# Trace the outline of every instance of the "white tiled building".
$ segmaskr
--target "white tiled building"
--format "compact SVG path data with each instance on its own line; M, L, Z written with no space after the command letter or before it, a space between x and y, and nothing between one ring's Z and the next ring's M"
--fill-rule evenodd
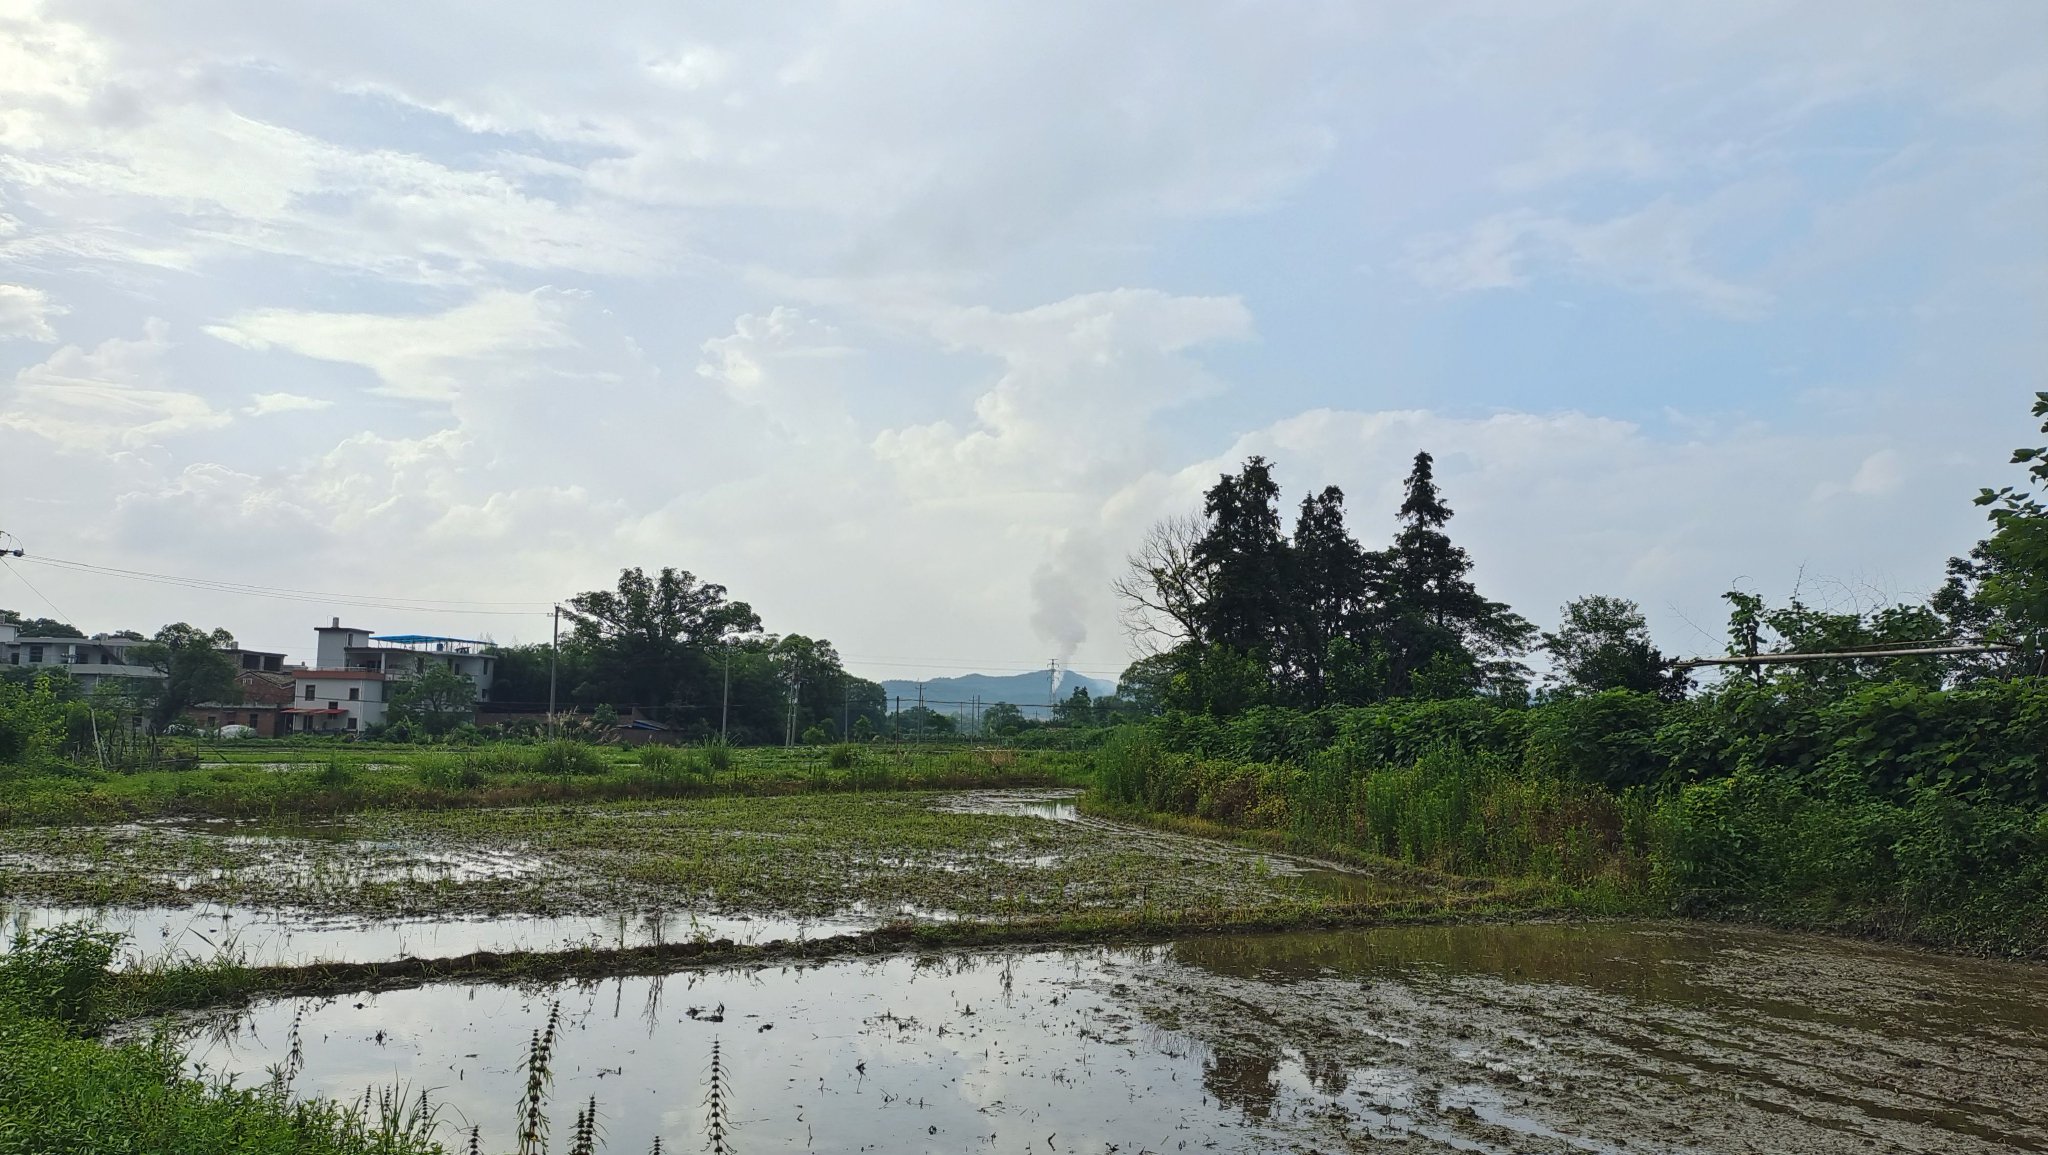
M428 669L438 664L470 678L479 699L487 697L496 660L484 652L488 642L429 635L374 635L363 629L342 626L336 617L328 627L318 627L315 663L293 671L297 680L293 704L286 712L292 732L354 732L386 722L390 690L394 684Z

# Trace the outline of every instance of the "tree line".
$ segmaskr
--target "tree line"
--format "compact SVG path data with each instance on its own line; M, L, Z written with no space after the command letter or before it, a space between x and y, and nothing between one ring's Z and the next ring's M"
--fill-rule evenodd
M881 685L848 673L831 641L799 634L773 635L749 603L732 598L726 586L704 581L689 571L665 566L652 576L637 567L623 570L614 589L584 592L568 600L563 613L567 629L558 649L547 643L497 648L491 701L524 710L546 707L552 658L557 702L562 709L631 711L699 738L723 733L734 743L860 739L887 731L891 723Z
M1540 632L1512 608L1483 594L1473 579L1473 560L1448 534L1453 512L1436 483L1432 455L1420 452L1406 478L1397 534L1383 548L1366 548L1346 528L1343 491L1333 485L1301 498L1291 528L1284 526L1271 463L1255 455L1206 491L1201 513L1167 519L1153 526L1116 584L1128 633L1150 653L1125 672L1119 694L1152 707L1228 716L1258 706L1313 708L1483 696L1508 704L1617 689L1677 700L1691 689L1690 678L1653 645L1641 607L1625 598L1597 593L1567 603L1556 631ZM2048 485L2048 446L2018 449L2012 461L2027 465L2032 485L1983 490L1976 500L1990 510L1994 532L1964 557L1950 560L1944 585L1927 601L1845 611L1812 606L1798 595L1776 607L1745 591L1728 592L1730 654L1882 648L1927 641L1983 640L2006 648L1982 654L1887 657L1752 670L1747 680L1824 691L1872 681L1903 680L1933 687L2039 671L2048 629L2048 512L2039 489ZM1549 659L1540 684L1525 659L1537 652ZM2048 415L2048 394L2041 394L2034 415Z

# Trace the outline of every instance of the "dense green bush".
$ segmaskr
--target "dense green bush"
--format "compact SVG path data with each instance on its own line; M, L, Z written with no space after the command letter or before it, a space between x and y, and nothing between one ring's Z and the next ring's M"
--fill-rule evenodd
M1620 690L1577 696L1522 710L1481 699L1393 704L1305 713L1262 707L1228 719L1180 714L1116 731L1096 752L1097 790L1112 803L1280 832L1304 846L1348 849L1455 872L1622 888L1643 908L1727 913L1916 936L1930 941L2022 952L2048 952L2048 681L2023 679L1942 691L1907 683L1874 683L1831 697L1739 683L1682 703Z

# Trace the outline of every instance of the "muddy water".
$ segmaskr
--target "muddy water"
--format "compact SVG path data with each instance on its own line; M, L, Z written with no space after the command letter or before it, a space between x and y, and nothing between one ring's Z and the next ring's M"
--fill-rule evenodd
M989 953L698 972L537 989L453 985L330 1000L286 1000L192 1027L188 1055L207 1070L254 1079L285 1054L298 1013L306 1065L296 1089L352 1096L371 1084L430 1088L452 1126L481 1125L488 1147L508 1147L525 1041L558 1000L567 1022L553 1068L555 1133L594 1094L611 1152L700 1147L712 1041L726 1066L740 1151L1119 1152L1316 1150L1942 1152L2048 1151L2048 972L1801 937L1656 925L1449 927L1202 939L1162 947Z
M872 929L888 918L855 910L844 917L803 919L786 917L664 912L545 917L370 919L282 909L208 903L182 907L103 908L44 905L13 907L0 902L0 955L11 949L14 931L86 922L124 935L114 968L230 959L254 966L455 957L477 951L554 951L584 948L616 948L719 939L748 944L821 938Z

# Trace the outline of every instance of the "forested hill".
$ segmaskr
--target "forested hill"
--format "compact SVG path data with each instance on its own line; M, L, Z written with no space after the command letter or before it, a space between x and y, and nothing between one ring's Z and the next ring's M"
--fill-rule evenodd
M888 680L881 682L890 709L895 709L900 695L904 709L916 704L921 684L925 702L940 713L955 713L957 708L952 704L979 701L985 706L1006 702L1016 705L1030 716L1034 707L1042 713L1048 705L1049 671L1036 671L1012 675L973 674L929 679L922 682L911 680ZM1070 696L1077 687L1085 687L1093 698L1114 693L1115 682L1092 678L1067 670L1061 670L1056 694L1060 699Z

